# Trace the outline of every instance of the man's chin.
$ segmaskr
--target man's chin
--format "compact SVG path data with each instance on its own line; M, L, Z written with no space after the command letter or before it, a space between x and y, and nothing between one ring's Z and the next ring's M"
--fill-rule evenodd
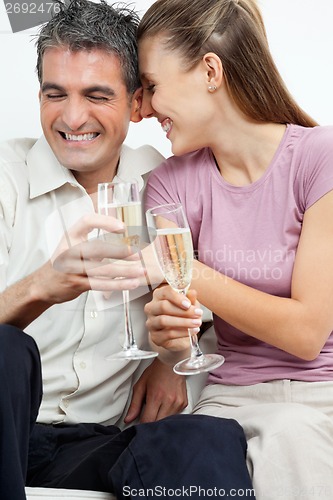
M78 147L75 152L74 148L68 147L64 140L64 144L55 143L49 143L54 154L58 160L60 164L69 170L80 170L85 169L84 165L86 165L89 170L89 164L93 165L95 162L92 156L92 151L84 151L82 147L81 152Z
M60 164L67 169L73 171L88 171L92 168L95 163L94 161L89 161L85 155L70 155L72 156L61 154L57 154L57 152L54 152Z
M76 163L61 163L63 167L69 170L69 171L81 173L79 172L88 172L94 169L93 168L81 162L80 163L74 162Z

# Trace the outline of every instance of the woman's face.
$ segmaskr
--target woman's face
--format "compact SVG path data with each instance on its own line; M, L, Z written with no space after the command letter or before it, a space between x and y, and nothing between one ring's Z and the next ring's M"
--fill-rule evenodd
M139 53L140 71L143 88L143 98L141 112L142 116L146 118L153 117L157 118L166 134L167 138L171 141L173 154L180 155L210 145L211 135L208 129L212 130L213 106L211 96L208 92L205 65L201 62L189 71L185 71L183 62L178 52L165 49L161 37L144 38L139 44Z

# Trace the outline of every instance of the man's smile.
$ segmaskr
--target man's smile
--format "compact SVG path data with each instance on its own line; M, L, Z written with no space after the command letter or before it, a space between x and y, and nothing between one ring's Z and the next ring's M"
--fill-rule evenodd
M64 132L60 131L60 135L65 139L68 141L80 142L81 141L90 141L94 139L100 135L100 134L95 132L93 133L75 134L71 134Z

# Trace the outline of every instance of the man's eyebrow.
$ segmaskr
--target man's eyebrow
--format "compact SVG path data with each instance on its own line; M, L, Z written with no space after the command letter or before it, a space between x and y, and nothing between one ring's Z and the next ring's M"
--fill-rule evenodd
M99 85L95 85L81 89L83 94L98 92L110 97L112 97L116 95L115 91L110 87L108 86ZM60 85L50 82L45 82L41 87L42 92L46 92L52 90L58 91L64 93L66 93L66 89Z
M116 95L116 92L112 88L108 86L99 85L95 85L83 89L84 93L89 93L98 92L111 97Z
M65 89L61 86L57 84L49 82L46 82L42 84L41 89L42 92L46 92L52 90L56 90L61 92L65 92Z

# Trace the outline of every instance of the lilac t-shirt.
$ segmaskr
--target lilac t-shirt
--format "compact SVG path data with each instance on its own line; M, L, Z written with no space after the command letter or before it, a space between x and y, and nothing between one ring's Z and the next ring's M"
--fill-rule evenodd
M288 125L283 138L269 166L261 178L250 185L239 187L227 183L219 173L210 149L206 148L183 156L170 158L152 172L149 178L146 196L146 207L172 202L182 202L190 224L195 251L200 261L234 279L266 293L283 297L290 297L293 266L301 229L304 212L321 197L333 189L333 127L304 128L296 125ZM218 341L218 352L225 356L226 363L209 375L208 383L247 385L277 379L288 379L308 381L333 380L333 333L319 355L314 361L305 361L241 332L215 315L214 323Z

